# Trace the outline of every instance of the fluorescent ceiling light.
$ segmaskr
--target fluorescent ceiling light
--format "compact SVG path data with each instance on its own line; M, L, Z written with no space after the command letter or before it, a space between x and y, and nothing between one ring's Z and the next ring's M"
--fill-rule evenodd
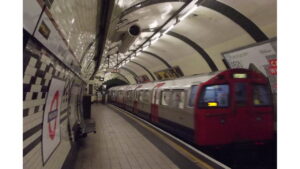
M159 39L158 37L157 39L151 40L151 44L152 44L156 43Z
M154 40L160 37L160 33L156 33L151 39L152 40Z
M149 46L150 45L143 47L143 50L146 50Z
M150 29L155 28L158 26L158 22L155 20L153 23L149 24L149 27Z
M175 25L171 25L167 30L162 33L165 34L171 30L174 26Z
M186 13L181 17L179 17L179 20L182 21L184 19L190 14L195 11L198 7L199 6L194 6L193 8Z

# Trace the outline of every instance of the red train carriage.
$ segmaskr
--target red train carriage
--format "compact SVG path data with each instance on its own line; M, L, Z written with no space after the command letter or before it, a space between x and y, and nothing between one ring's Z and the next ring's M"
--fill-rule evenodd
M270 89L268 85L268 79L261 74L245 69L233 69L220 72L216 72L198 75L172 80L135 85L123 86L111 88L109 94L110 101L115 104L126 109L151 122L175 134L180 137L193 142L200 146L223 145L240 142L249 142L266 141L272 139L274 132L274 122L273 118L274 114Z
M195 112L195 142L199 145L214 145L227 144L237 142L260 141L272 139L274 132L274 113L271 98L271 93L268 82L268 79L261 74L251 71L243 69L233 69L235 70L224 71L206 82L199 85L199 91L198 91L194 108Z

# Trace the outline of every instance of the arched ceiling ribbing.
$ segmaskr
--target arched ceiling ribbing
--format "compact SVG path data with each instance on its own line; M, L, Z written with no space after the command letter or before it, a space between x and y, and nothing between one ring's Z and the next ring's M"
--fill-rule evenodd
M188 75L218 70L227 69L223 63L222 52L223 52L247 45L257 42L261 42L276 37L277 4L276 0L254 0L248 1L226 0L98 0L88 0L84 1L76 0L65 1L61 0L55 0L47 12L51 15L71 51L73 51L76 62L80 63L82 77L88 79L96 71L96 75L104 76L107 68L112 68L121 61L127 62L129 68L138 76L146 74L150 80L156 79L154 73L161 70L178 66L181 68L184 75ZM141 28L142 32L137 39L129 48L126 52L118 54L119 44L110 39L116 32L127 30L132 24L138 24ZM144 42L156 32L161 33L156 42ZM130 60L126 60L135 50L138 55L129 64ZM183 15L194 9L197 4L198 8L190 13L185 19L179 20ZM161 36L162 32L171 27L171 24L175 26L165 35ZM111 18L107 8L111 3L113 7ZM142 52L138 47L142 44L144 44ZM125 73L124 76L131 76L130 73ZM107 36L103 33L107 31Z

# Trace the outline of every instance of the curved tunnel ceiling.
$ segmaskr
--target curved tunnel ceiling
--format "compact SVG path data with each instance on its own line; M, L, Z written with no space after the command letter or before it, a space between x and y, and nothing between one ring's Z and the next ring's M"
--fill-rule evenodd
M145 75L151 80L157 80L155 72L175 66L179 66L185 76L201 73L227 69L223 61L222 52L227 51L254 43L267 40L276 36L276 0L263 0L241 1L230 0L180 1L158 1L154 0L138 1L130 1L132 5L125 6L125 0L124 0L122 9L115 8L113 17L110 29L110 37L114 33L113 29L123 30L133 23L140 25L142 32L133 45L124 53L118 55L118 44L111 41L110 38L106 39L106 46L101 64L97 74L103 74L108 67L108 61L110 68L119 68L119 73L126 77L130 83L137 83L135 77ZM175 23L174 27L167 33L162 36L153 44L154 40L145 43L143 50L137 48L156 32L160 33ZM194 5L190 5L190 3L199 4L198 8L191 13L183 20L179 21L178 18L193 9ZM176 12L178 15L171 19ZM103 59L107 57L108 55L110 59ZM160 29L163 24L164 28ZM117 77L118 73L113 76Z

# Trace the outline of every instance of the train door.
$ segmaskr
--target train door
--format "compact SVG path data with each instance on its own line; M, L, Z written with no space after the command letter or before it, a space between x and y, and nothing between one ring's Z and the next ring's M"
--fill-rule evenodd
M250 79L234 79L232 83L232 94L233 98L232 100L234 119L233 126L234 132L233 139L238 142L242 142L254 140L264 140L272 137L271 132L272 134L272 107L271 96L269 88L266 84L257 83L253 83Z
M134 94L133 99L133 113L137 113L138 111L138 106L139 92L137 89L143 86L141 85L138 86L138 87L133 90Z
M233 117L230 126L231 124L231 131L228 131L232 133L232 139L238 142L240 142L248 140L247 136L251 130L251 123L249 120L251 115L249 107L250 95L250 86L249 82L245 79L242 79L238 80L234 80L231 84L231 97L232 95L231 105L233 110L232 113Z
M252 83L250 87L251 92L252 96L250 99L249 104L251 106L250 111L251 109L251 124L249 124L250 127L248 136L250 139L261 140L271 139L273 136L274 132L274 111L273 107L271 90L269 86L269 85L261 83Z
M163 86L166 83L159 83L153 88L152 92L153 91L151 102L151 120L155 122L158 122L159 115L157 114L159 113L158 110L159 100L160 96L160 92L159 87Z
M137 113L138 111L138 97L139 99L138 91L136 90L134 90L134 95L133 108L133 113Z

